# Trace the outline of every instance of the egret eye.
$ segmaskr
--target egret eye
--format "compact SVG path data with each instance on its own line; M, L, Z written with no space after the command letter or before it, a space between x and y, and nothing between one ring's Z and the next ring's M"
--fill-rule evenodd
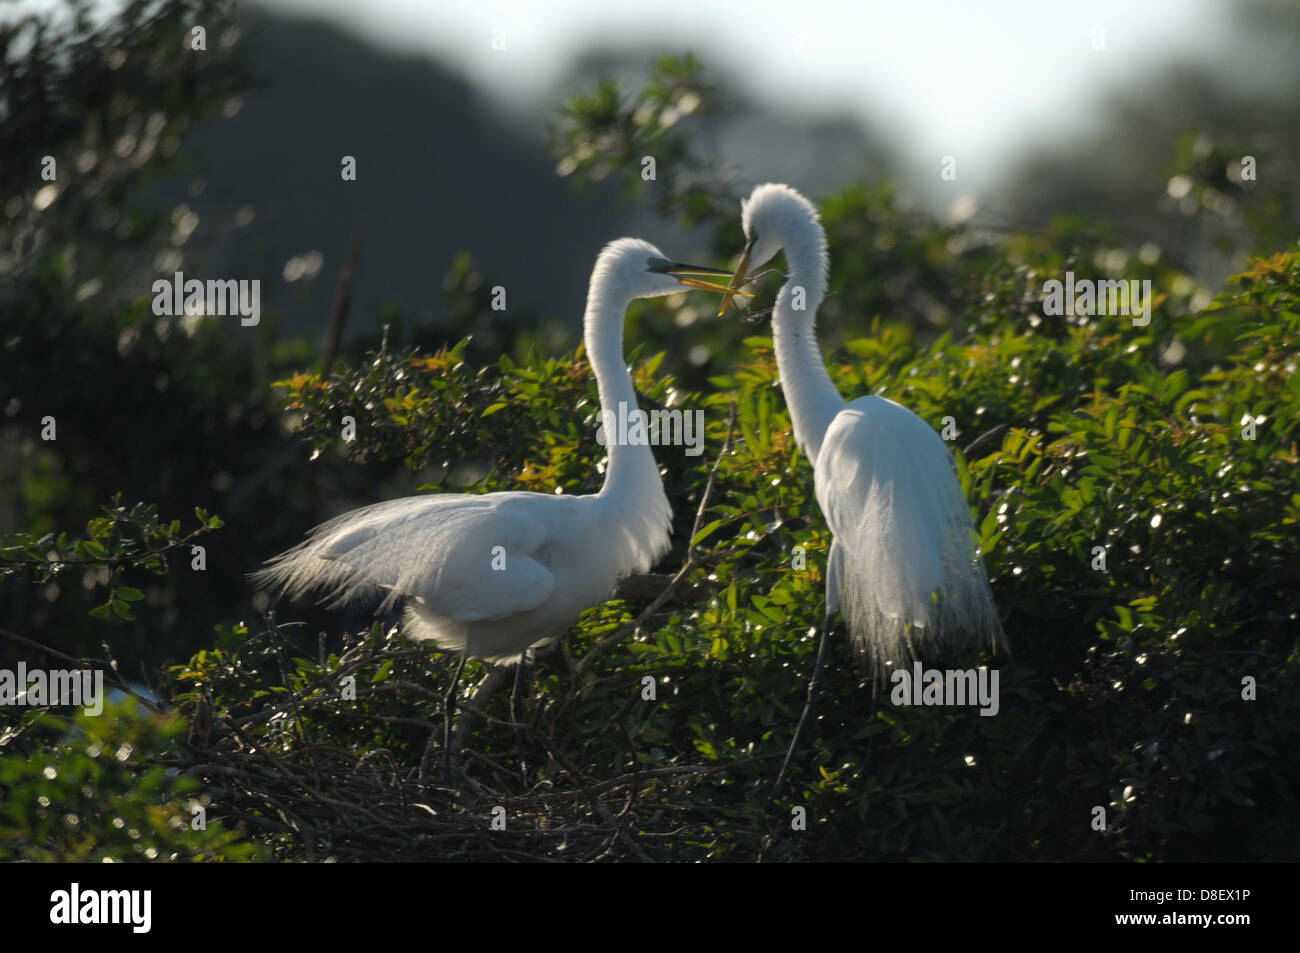
M647 270L651 272L661 273L665 273L672 263L665 259L655 257L651 257L648 261L648 265Z

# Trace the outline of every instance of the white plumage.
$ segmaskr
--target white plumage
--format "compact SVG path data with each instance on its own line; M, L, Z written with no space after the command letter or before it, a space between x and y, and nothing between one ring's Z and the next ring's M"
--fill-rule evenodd
M570 496L523 492L494 493L481 496L441 495L397 499L356 510L321 525L305 543L279 557L262 578L294 597L313 589L323 591L332 606L387 591L380 612L406 597L406 634L413 639L435 641L441 648L488 661L511 661L530 647L540 647L567 630L584 608L607 599L620 575L648 570L669 548L670 508L661 491L647 498L647 513L633 520L600 495Z
M646 571L670 548L671 510L649 445L610 445L605 482L597 495L571 496L527 492L416 496L375 504L342 515L316 528L305 542L281 555L255 576L257 582L295 596L315 590L333 605L387 592L381 610L406 599L406 634L473 658L507 662L564 634L585 608L608 599L619 576ZM636 394L623 359L622 330L625 312L632 299L670 294L689 287L722 288L674 275L726 272L667 262L655 247L637 239L620 239L601 251L592 275L584 321L585 344L598 386L602 408L636 408Z
M885 397L871 396L854 400L831 421L814 470L817 498L835 538L828 562L827 611L841 610L858 647L879 671L886 662L904 663L909 657L930 658L960 636L993 635L999 628L975 543L968 507L952 468L952 459L940 436L912 412Z
M790 271L773 310L773 332L779 371L798 442L813 463L816 496L835 538L827 563L826 594L828 616L838 609L843 614L856 646L882 674L887 663L901 665L944 649L999 645L1002 632L979 553L969 508L961 491L950 452L933 428L905 407L876 395L846 403L831 382L816 342L815 314L824 296L829 263L824 232L813 204L787 185L758 186L743 204L743 226L749 242L737 279L784 249Z

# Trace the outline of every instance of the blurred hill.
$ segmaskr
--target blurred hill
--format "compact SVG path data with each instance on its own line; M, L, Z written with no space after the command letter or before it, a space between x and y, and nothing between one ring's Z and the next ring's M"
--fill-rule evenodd
M186 249L190 271L262 276L264 307L284 314L290 333L323 330L351 234L360 222L368 223L361 268L352 290L350 335L376 336L384 308L392 306L409 321L447 328L441 285L457 254L467 252L480 276L506 286L512 314L533 310L572 333L579 321L590 262L601 244L621 234L643 234L680 258L708 254L704 232L688 234L643 207L619 202L612 188L575 192L546 151L546 134L566 98L612 76L632 89L643 81L657 47L608 47L579 56L550 87L524 91L511 103L498 102L431 58L390 54L323 20L290 18L266 8L246 7L241 16L257 87L195 131L188 149L203 158L203 178L158 188L150 201L187 204L205 225ZM1149 81L1130 89L1097 89L1104 119L1081 128L1075 140L1035 140L999 187L980 199L980 221L1031 230L1046 228L1053 215L1076 213L1117 224L1119 236L1135 246L1149 241L1214 282L1231 271L1246 250L1215 243L1216 227L1242 211L1212 197L1168 194L1172 168L1220 161L1222 149L1260 152L1263 176L1293 183L1300 81L1296 44L1296 7L1280 0L1244 2L1223 45L1232 55L1217 63L1152 62ZM886 135L847 115L782 112L745 94L743 78L713 72L716 110L701 128L699 152L720 169L745 168L745 178L731 183L737 196L762 179L791 181L810 194L827 194L856 181L899 180L909 200L943 208L956 192ZM339 161L344 154L358 157L358 181L341 182ZM1171 145L1180 133L1193 133L1181 157ZM1294 207L1281 222L1298 222Z
M250 9L243 16L258 89L250 91L231 118L212 121L196 132L190 148L204 157L205 193L189 202L201 218L251 208L254 217L245 241L224 242L205 253L203 266L222 274L255 274L316 251L322 256L318 280L294 289L281 273L264 291L264 307L281 308L292 331L325 326L337 273L355 226L367 223L362 265L352 289L353 331L374 320L384 306L395 305L412 318L439 319L441 279L457 253L464 250L505 283L511 300L562 304L579 314L588 275L571 263L590 258L611 233L613 215L597 203L576 203L540 147L501 121L467 83L427 59L392 57L321 21L287 19ZM356 156L358 173L354 183L340 180L340 162L344 155Z
M625 233L643 235L682 259L705 248L702 236L682 241L680 227L617 200L611 189L575 192L546 151L545 126L568 96L608 75L636 80L656 52L648 48L583 56L557 86L540 92L521 117L479 93L463 79L427 57L393 56L325 21L283 17L264 8L245 8L241 18L246 49L258 87L195 132L187 148L203 158L202 192L179 180L157 190L151 201L187 204L203 222L221 222L213 231L198 230L188 250L191 271L263 277L263 309L281 309L289 332L326 326L337 274L356 224L368 223L361 267L353 288L349 332L374 334L381 309L394 304L408 319L444 323L440 284L458 252L468 252L481 273L506 286L510 307L533 307L572 330L579 326L591 261L602 244ZM846 185L856 177L882 175L885 151L848 117L788 117L726 89L727 108L714 127L718 157L745 162L749 174L795 180L814 193ZM285 281L284 265L314 253L302 280ZM340 181L340 158L357 156L357 181ZM791 147L778 158L767 146L777 135Z

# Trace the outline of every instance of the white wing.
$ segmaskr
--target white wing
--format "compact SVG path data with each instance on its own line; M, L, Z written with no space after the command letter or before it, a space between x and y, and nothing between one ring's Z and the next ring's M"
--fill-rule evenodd
M888 660L900 664L933 648L942 633L950 643L958 635L996 640L1002 634L977 547L968 505L962 493L947 446L929 425L904 407L886 399L874 396L853 401L831 421L814 466L817 498L835 537L832 566L828 566L828 606L840 606L859 650L869 654L877 669Z
M549 497L520 493L502 493L479 496L443 495L412 497L376 504L346 513L316 528L305 542L272 560L268 568L253 575L260 584L281 589L292 597L311 590L321 591L334 606L380 590L389 590L383 609L402 596L415 599L436 615L460 623L504 618L537 607L549 597L555 584L551 571L535 557L546 541L546 522L533 514L536 506L552 502Z

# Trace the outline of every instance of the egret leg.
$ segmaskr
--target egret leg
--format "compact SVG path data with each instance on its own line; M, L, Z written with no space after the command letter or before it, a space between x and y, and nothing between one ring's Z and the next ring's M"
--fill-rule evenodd
M808 686L806 701L793 737L778 775L773 791L773 797L779 796L783 787L787 772L805 726L813 710L816 697L821 685L830 631L832 627L833 613L828 613L822 623L814 671Z
M445 723L444 728L444 783L451 785L451 730L456 701L457 686L467 660L467 656L462 654L451 684L444 698Z
M524 734L522 724L520 720L519 701L521 692L522 676L525 665L531 658L531 648L521 655L516 665L515 678L510 700L510 712L515 734L517 761L521 774L526 786L528 777L525 757Z

